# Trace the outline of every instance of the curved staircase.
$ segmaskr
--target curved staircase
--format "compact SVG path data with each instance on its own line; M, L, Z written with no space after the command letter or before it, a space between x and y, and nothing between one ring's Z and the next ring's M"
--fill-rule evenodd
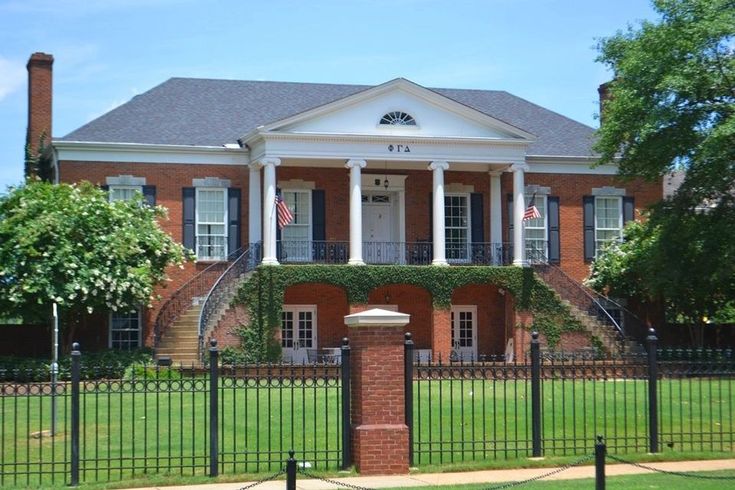
M177 290L163 305L156 319L154 330L154 349L156 359L168 358L172 364L192 365L200 363L205 339L220 323L225 321L235 309L231 308L230 304L247 272L251 271L259 261L257 256L258 246L253 246L245 251L238 251L231 260L214 263L196 275ZM232 321L240 321L239 317Z
M558 267L543 261L533 261L532 266L537 275L548 285L558 293L562 300L569 308L572 314L587 330L590 334L600 340L607 352L612 355L623 355L643 352L644 348L640 343L627 335L623 326L608 310L604 305L612 305L625 316L626 321L636 321L637 317L616 302L602 295L571 278Z

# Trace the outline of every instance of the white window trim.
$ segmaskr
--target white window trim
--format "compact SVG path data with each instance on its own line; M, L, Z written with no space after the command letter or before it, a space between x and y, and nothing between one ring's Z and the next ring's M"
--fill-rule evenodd
M291 312L294 316L294 334L293 341L297 343L298 337L298 318L297 316L299 312L311 312L312 316L312 347L298 347L303 349L310 348L318 348L318 327L317 306L312 304L308 305L283 305L282 312ZM293 349L286 347L281 347L287 349ZM281 330L282 332L282 325Z
M470 263L472 259L471 249L472 241L471 237L472 231L472 215L470 193L451 192L445 193L445 197L463 197L465 200L467 212L467 224L466 229L467 233L466 235L467 239L466 244L466 258L462 259L450 258L447 257L447 262L457 264L466 263ZM448 229L444 223L445 231L445 251L449 249L447 241L448 237L446 231ZM447 216L446 209L446 202L445 205L445 217ZM455 230L460 228L451 228Z
M603 231L618 230L618 241L622 241L623 219L623 200L622 196L617 195L601 195L599 196L595 196L594 217L594 244L595 258L599 250L598 243L600 241L598 238L598 231L602 230ZM618 228L599 228L598 225L597 215L599 208L599 201L603 199L608 200L613 199L617 199L618 209Z
M115 190L131 190L136 191L142 195L143 187L136 185L122 185L112 184L108 186L108 200L113 203L113 194ZM123 199L118 201L124 201Z
M544 212L542 216L543 220L543 225L544 235L543 239L544 247L543 254L548 262L548 243L549 239L548 234L548 195L536 193L536 202L543 201L544 207L543 205ZM523 228L524 246L526 249L526 254L528 258L529 243L529 239L527 235L528 226L524 223ZM527 208L533 195L525 194L524 199L526 208ZM542 229L540 228L534 227L533 229ZM538 239L533 239L533 241L538 241Z
M459 313L464 312L468 312L472 313L472 343L473 357L476 359L478 355L478 347L477 340L479 327L478 322L477 309L477 305L452 305L450 308L450 318L452 318L452 313L456 322L458 321ZM454 338L455 324L453 321L451 324L450 340ZM453 343L452 343L451 349L460 348Z
M138 322L138 342L136 347L140 348L142 345L143 323L142 308L137 308ZM114 312L110 311L108 318L108 348L111 349L113 348L113 341L112 337L113 327L113 315L119 312Z
M307 195L308 209L308 217L307 236L306 240L310 245L313 241L313 210L312 193L311 189L300 187L293 187L291 188L281 188L281 196L285 198L285 193L299 193ZM295 257L289 256L286 260L301 262L311 262L312 258L311 247L308 245L305 256L299 256ZM302 225L295 225L294 222L287 224L281 232L281 241L284 242L283 233L290 226L304 226Z
M197 257L197 261L206 262L222 261L226 260L229 253L228 246L229 237L228 233L229 229L228 204L228 195L227 188L221 187L196 187L195 206L195 249ZM209 257L203 258L199 256L199 227L200 223L199 216L200 191L215 191L222 192L223 196L224 212L224 219L223 223L224 229L224 256L220 258Z

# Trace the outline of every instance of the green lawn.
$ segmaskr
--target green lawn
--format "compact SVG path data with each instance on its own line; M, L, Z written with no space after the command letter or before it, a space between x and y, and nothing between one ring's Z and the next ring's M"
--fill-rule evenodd
M157 467L169 467L167 474L188 477L205 475L208 468L208 384L204 377L157 383L103 382L82 395L81 426L82 482L107 481L165 473ZM341 428L339 385L334 381L277 389L262 381L246 388L227 379L220 391L220 473L225 474L278 471L289 449L297 450L297 459L309 462L314 469L336 470L340 462ZM415 463L420 469L507 466L530 455L530 385L526 381L446 380L414 382L414 435ZM592 453L595 433L605 434L611 454L647 452L646 415L646 384L642 381L548 381L543 382L543 442L546 456ZM50 428L50 396L0 396L0 486L64 485L69 471L69 396L59 396L59 434L55 437L32 438L32 433ZM733 452L735 427L731 407L735 407L735 388L730 380L688 380L660 382L660 413L661 451L672 459L691 452Z

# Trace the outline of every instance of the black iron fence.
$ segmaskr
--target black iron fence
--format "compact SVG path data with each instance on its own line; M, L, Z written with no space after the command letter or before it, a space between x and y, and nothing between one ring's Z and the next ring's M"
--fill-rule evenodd
M605 434L608 448L617 453L688 451L732 451L735 447L735 359L732 350L686 351L658 350L653 334L648 340L648 353L612 358L570 354L542 355L536 335L526 359L512 364L500 358L479 362L419 363L406 365L407 385L407 424L411 430L413 464L419 465L545 455L581 455L593 452L596 434ZM414 346L407 340L406 349L411 352Z
M340 468L349 462L349 431L344 429L344 409L350 406L342 401L349 392L349 345L342 346L342 364L228 366L219 364L216 343L209 350L209 368L138 365L128 369L122 376L109 377L110 371L81 371L81 354L76 343L72 355L71 380L57 384L55 394L48 383L8 382L0 385L0 486L37 487L128 479L135 476L157 474L198 475L271 471L278 469L292 448L306 467L318 469ZM56 421L52 417L52 404L56 404Z

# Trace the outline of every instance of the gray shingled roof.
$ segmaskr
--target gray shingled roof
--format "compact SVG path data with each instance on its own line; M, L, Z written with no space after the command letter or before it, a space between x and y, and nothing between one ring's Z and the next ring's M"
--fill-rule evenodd
M61 140L80 141L212 146L236 143L237 139L259 126L268 124L370 88L371 86L304 83L172 78L68 134ZM588 156L593 154L591 146L595 129L503 91L455 89L430 89L447 97L537 136L537 141L530 145L528 153L532 155Z

